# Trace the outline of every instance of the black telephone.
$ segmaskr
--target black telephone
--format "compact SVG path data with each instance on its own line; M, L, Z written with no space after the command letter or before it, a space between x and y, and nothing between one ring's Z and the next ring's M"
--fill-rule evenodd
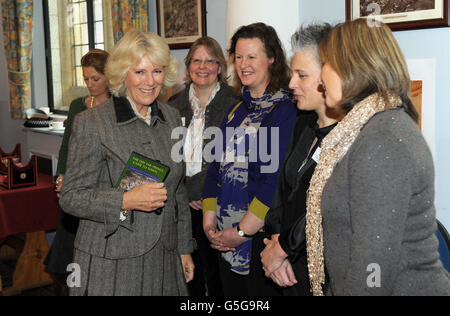
M53 120L53 118L49 117L44 111L36 109L27 109L26 112L26 116L27 118L24 124L25 127L32 128L49 128L50 124Z

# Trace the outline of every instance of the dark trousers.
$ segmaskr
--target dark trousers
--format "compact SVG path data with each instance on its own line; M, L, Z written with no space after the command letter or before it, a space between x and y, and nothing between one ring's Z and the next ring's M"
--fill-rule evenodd
M297 284L291 287L285 288L283 290L283 296L312 296L309 278L309 273L308 271L306 249L305 251L305 255L299 258L296 263L291 263L294 273L298 282Z
M191 209L193 237L197 240L197 248L192 255L195 266L194 278L188 285L190 295L200 297L208 295L209 296L223 296L222 287L217 260L218 252L210 247L210 243L205 234L203 228L203 215L201 210L199 211Z
M68 296L69 290L67 286L66 279L70 273L66 270L69 264L73 263L74 243L79 223L79 218L73 216L61 211L55 237L48 253L43 263L48 267L55 282L55 292L56 296Z
M250 271L249 275L240 275L230 270L231 267L229 263L223 260L219 254L219 267L225 296L278 296L282 295L281 288L276 285L270 278L266 278L263 270L260 255L265 246L263 242L265 235L264 233L259 233L253 237L251 263Z

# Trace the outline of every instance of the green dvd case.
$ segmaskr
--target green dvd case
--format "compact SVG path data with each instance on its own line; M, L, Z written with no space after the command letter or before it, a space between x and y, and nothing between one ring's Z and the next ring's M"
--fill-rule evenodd
M125 167L117 184L116 183L116 187L128 191L139 185L146 183L160 183L164 181L169 173L170 168L158 161L153 160L147 157L136 152L132 152L128 161Z

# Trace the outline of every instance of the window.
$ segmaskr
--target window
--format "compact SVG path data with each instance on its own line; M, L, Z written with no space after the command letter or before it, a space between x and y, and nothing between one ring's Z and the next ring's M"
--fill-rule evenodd
M46 41L48 85L49 105L54 112L67 111L71 101L78 97L88 95L87 87L85 87L81 64L81 57L93 48L104 49L112 46L112 29L110 19L103 19L109 15L104 13L110 11L110 1L102 0L44 0L44 16L46 27Z

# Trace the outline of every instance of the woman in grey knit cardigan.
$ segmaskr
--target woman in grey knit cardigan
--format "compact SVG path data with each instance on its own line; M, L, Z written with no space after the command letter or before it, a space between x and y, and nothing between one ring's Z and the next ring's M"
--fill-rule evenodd
M346 111L346 116L323 141L320 159L310 184L307 212L307 245L310 279L314 294L343 295L450 295L450 280L439 259L434 202L434 173L433 160L428 147L415 122L418 117L410 98L410 79L404 57L389 27L382 23L375 27L368 25L367 20L360 19L338 26L320 46L320 53L324 63L322 77L327 106ZM325 290L322 286L325 280L325 265L329 276L329 287Z

